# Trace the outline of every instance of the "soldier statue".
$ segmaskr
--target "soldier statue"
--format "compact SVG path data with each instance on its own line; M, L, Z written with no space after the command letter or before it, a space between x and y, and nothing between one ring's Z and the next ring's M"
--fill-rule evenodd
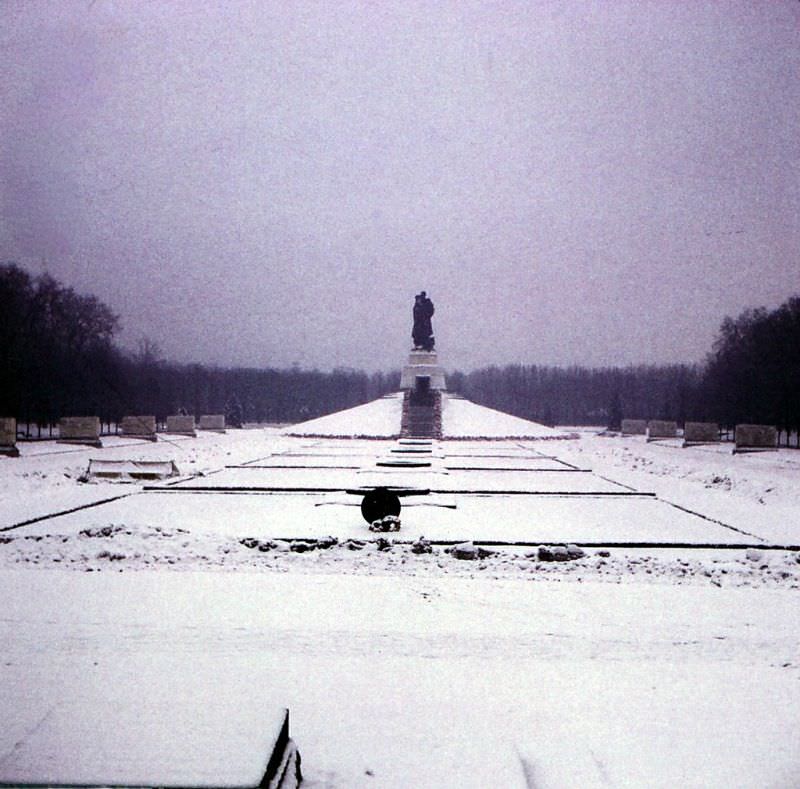
M415 301L413 309L413 322L412 337L414 350L432 351L434 348L435 340L433 332L431 319L434 313L434 306L432 301L427 296L425 291L415 296Z

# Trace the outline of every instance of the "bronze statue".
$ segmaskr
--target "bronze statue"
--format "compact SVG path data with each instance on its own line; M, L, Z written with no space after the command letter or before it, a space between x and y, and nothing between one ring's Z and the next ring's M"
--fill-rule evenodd
M427 296L425 291L415 296L415 301L413 309L413 322L412 337L414 350L432 351L435 343L432 326L431 319L434 313L434 306L432 301Z

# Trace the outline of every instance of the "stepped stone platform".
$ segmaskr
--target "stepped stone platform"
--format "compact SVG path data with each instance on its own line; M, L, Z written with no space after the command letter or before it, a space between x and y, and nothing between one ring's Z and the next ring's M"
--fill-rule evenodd
M0 786L31 787L195 787L295 789L301 782L300 756L289 734L289 710L222 694L205 693L201 696L178 698L165 687L160 698L146 689L120 703L112 689L107 693L88 687L80 697L63 700L53 706L37 727L24 734L0 765Z
M379 486L411 493L402 499L401 530L394 539L413 541L421 536L444 543L470 540L498 545L573 542L588 544L748 545L759 539L668 504L646 490L635 490L559 459L554 453L538 450L536 442L482 441L367 441L294 439L295 445L245 464L228 467L204 476L147 486L144 493L115 500L88 510L66 514L24 528L27 533L73 534L81 529L123 523L186 529L190 534L211 533L220 537L298 539L333 536L339 540L370 538L359 509L364 493ZM394 450L421 447L424 453L402 454ZM547 442L548 450L559 445Z

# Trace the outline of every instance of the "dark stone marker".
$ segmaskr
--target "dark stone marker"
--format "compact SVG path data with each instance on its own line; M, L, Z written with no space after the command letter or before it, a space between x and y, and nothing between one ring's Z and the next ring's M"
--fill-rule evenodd
M389 515L395 516L399 516L401 510L401 506L399 498L395 493L385 488L379 487L366 493L361 504L361 513L367 523L372 523Z

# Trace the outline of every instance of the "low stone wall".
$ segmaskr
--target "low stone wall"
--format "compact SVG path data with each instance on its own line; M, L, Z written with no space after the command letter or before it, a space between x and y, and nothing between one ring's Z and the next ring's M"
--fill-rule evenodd
M156 420L155 416L147 415L143 416L127 416L123 417L120 427L123 435L142 437L151 440L156 440Z
M166 432L187 435L196 435L195 426L195 420L194 415L169 415L166 420Z
M719 428L717 423L705 422L686 422L684 426L684 445L695 443L715 443L719 441Z
M205 430L223 432L225 431L225 419L224 415L201 415L200 417L198 426L200 430Z
M16 419L12 417L0 418L0 454L11 456L18 456L19 453L16 447L16 429L17 431Z
M648 421L647 432L648 440L675 438L677 437L677 424L675 421L655 420Z
M625 435L645 435L647 431L647 424L646 420L623 419L621 422L621 432Z
M777 449L777 431L774 426L762 425L740 424L735 426L735 445L734 452L741 451L764 449Z
M59 441L70 443L85 443L97 446L102 446L100 439L100 417L92 416L84 417L64 417L59 420Z

